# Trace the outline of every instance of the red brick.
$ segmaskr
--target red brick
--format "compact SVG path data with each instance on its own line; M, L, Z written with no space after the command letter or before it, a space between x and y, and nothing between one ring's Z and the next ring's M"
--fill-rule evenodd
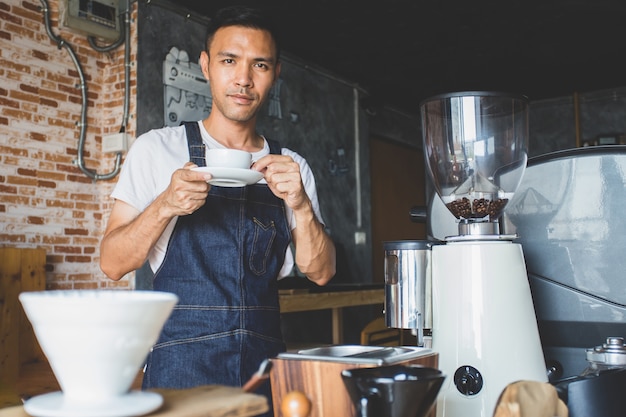
M31 121L32 119L32 115L31 113L22 111L9 109L5 108L4 111L4 115L12 119L18 119Z
M22 73L30 73L30 66L25 64L22 64L19 62L14 61L5 59L0 57L0 67L5 69L6 70L14 70L15 72Z
M49 207L58 207L72 209L74 206L73 202L69 201L53 200L46 200L46 206Z
M39 88L37 87L26 84L20 84L19 86L20 90L21 90L28 93L39 94Z
M72 238L72 242L77 245L97 247L100 243L100 237L86 236L88 237L75 236L73 237Z
M67 262L74 263L89 263L92 261L92 257L88 256L81 256L69 255L65 257L65 261Z
M42 22L42 13L40 7L32 7L35 5L24 1L21 5L24 8L18 7L13 8L12 12L27 19L34 20L38 22Z
M18 109L20 108L20 105L18 100L11 100L8 98L4 97L0 97L0 106L6 106Z
M34 59L35 58L40 60L47 61L49 60L49 58L48 54L38 50L32 50L31 53Z
M69 246L55 246L54 249L56 253L74 254L78 254L82 253L82 252L81 248L77 247Z
M81 202L76 202L75 204L75 208L80 210L89 211L93 211L100 207L99 206L97 203L89 204Z
M16 194L17 192L17 187L4 185L0 184L0 193L7 193ZM0 199L2 198L0 195Z
M6 146L0 146L0 154L8 154L17 156L22 157L26 157L28 154L27 150L26 150L22 148L14 148Z
M49 188L56 188L57 186L58 185L54 182L50 181L39 180L37 183L38 187Z
M98 283L94 282L74 282L73 288L76 289L83 289L81 290L90 289L95 289L99 288L99 287Z
M17 172L19 175L26 176L30 176L34 177L37 175L37 171L33 169L19 168L18 168Z
M48 180L60 181L64 181L66 179L66 175L64 173L60 173L51 171L38 170L38 177L40 178L44 178Z
M44 236L43 241L43 243L56 245L57 244L68 244L71 240L71 238L64 236L55 235L51 235L49 236Z
M29 198L25 197L21 195L17 195L17 189L15 194L10 194L0 195L0 200L6 203L8 203L14 205L27 206L29 203Z
M4 10L0 10L0 20L2 20L6 22L10 22L19 25L21 25L22 21L22 19L21 19L13 13L8 13Z
M45 142L47 138L46 137L44 134L38 132L34 132L32 131L30 132L29 133L29 139L31 139L36 141Z
M39 99L39 103L43 105L56 108L59 107L58 102L53 100L48 99L44 97L40 97Z
M27 219L27 223L32 224L39 224L41 225L45 223L45 222L44 218L36 216L28 216Z
M89 177L88 177L84 174L80 175L82 176L74 175L67 175L68 181L74 182L85 183L91 183L93 180Z
M85 236L89 235L89 231L85 229L76 229L66 228L63 232L67 235L81 235Z
M7 177L7 182L11 184L24 185L33 185L31 186L37 185L37 183L36 179L32 178L25 177L19 176L10 175L8 176Z

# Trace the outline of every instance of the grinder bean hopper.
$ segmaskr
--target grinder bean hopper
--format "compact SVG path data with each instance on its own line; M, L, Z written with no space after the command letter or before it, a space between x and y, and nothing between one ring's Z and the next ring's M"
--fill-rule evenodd
M445 244L432 246L432 349L440 354L439 367L448 376L438 396L437 417L491 417L500 394L508 384L518 380L548 381L521 244L512 242L517 236L500 234L499 219L519 185L526 167L528 134L528 104L525 97L495 92L462 92L432 97L422 103L421 108L424 148L427 170L436 192L458 223L458 235L445 237Z

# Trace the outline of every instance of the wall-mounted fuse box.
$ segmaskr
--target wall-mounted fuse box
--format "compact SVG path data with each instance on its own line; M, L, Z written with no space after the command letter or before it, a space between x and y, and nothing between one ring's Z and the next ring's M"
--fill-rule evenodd
M63 24L68 27L84 33L89 36L93 36L103 38L109 40L117 40L120 36L121 24L119 16L120 14L120 0L63 0L65 8L63 15Z

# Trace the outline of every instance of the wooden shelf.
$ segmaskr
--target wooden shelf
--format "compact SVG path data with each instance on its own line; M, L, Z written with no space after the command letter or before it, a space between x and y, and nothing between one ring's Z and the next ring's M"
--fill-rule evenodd
M347 291L311 292L305 290L289 291L280 291L279 296L281 313L288 313L319 310L332 309L332 334L333 344L341 344L343 341L343 308L358 306L380 304L384 304L385 296L384 288L374 289L352 290Z

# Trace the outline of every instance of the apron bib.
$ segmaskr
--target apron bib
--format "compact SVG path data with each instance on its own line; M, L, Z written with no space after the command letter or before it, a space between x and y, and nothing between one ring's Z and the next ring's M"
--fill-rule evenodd
M162 265L154 275L154 290L176 293L181 298L164 327L159 340L149 355L142 388L167 388L180 389L209 384L241 386L256 372L264 359L274 357L285 349L281 332L277 280L291 236L285 213L284 202L273 194L265 183L232 188L212 186L204 206L192 214L178 218ZM205 166L205 151L198 125L194 123L186 123L190 160L200 166ZM280 154L280 147L276 142L268 140L271 153ZM271 395L268 382L263 386L271 404Z

